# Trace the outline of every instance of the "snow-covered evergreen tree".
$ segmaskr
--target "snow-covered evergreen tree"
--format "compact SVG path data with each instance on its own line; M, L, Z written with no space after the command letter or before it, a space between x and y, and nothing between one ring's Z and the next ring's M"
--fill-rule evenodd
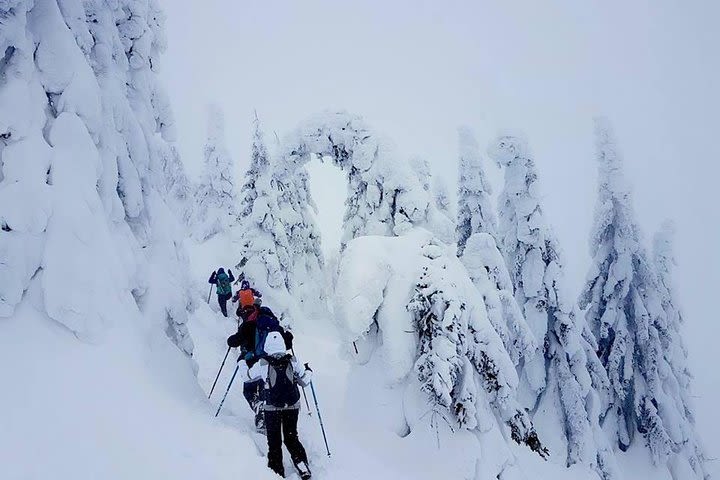
M688 475L681 470L684 457L698 478L707 477L704 463L705 457L702 447L695 431L695 417L690 396L692 375L689 370L687 363L687 357L688 353L683 341L681 330L684 320L676 298L673 277L673 273L676 262L673 250L673 240L675 233L675 225L670 221L666 221L656 233L653 239L653 255L654 263L658 276L660 299L665 316L664 328L661 333L661 340L664 350L664 357L674 376L674 380L667 380L677 398L681 403L677 407L685 417L683 421L685 425L683 434L686 438L682 447L683 455L672 460L671 467L675 470L673 474L677 478Z
M307 171L303 168L292 171L280 168L286 164L282 161L274 173L275 182L279 191L278 203L281 221L285 227L289 244L289 253L292 263L286 267L289 290L302 308L305 315L316 316L321 313L325 313L326 295L322 288L324 259L321 249L321 236L312 214L317 212L317 208L310 194Z
M682 397L681 384L671 364L678 352L671 352L667 349L681 348L673 331L674 308L668 304L664 286L658 278L642 244L640 231L633 212L630 191L622 174L622 163L610 127L605 119L596 119L595 128L599 177L598 200L590 243L593 263L580 299L580 306L586 310L586 317L598 341L598 355L607 371L612 389L611 404L605 421L617 445L624 451L637 442L636 433L640 433L656 462L672 461L671 471L686 472L673 456L684 455L696 478L703 478L702 460L695 446L691 416ZM661 268L668 265L661 259ZM688 478L684 474L675 478ZM694 445L686 448L691 441Z
M194 347L186 329L187 311L191 306L185 256L181 246L181 232L161 194L166 188L164 176L152 174L163 170L164 154L173 138L173 118L156 77L159 56L164 48L163 17L155 1L122 0L110 3L98 0L26 1L1 2L0 52L0 148L2 152L0 183L0 315L10 316L33 283L41 288L43 301L39 309L83 339L99 337L116 316L145 316L150 325L159 325L189 355Z
M308 162L312 155L330 159L347 174L349 195L346 201L342 246L352 239L362 235L399 235L418 225L427 225L430 211L436 209L430 197L423 187L407 161L397 157L391 143L371 130L360 117L343 112L330 112L316 116L301 124L299 128L284 141L282 156L288 170L292 171Z
M482 164L479 146L472 132L467 127L461 127L458 131L459 146L458 185L458 202L457 233L458 255L462 255L466 242L471 235L484 232L496 237L496 220L490 197L492 193L490 185L486 178Z
M190 222L194 237L198 240L202 241L228 229L235 220L237 207L235 189L233 177L233 163L225 145L224 120L223 114L218 107L211 106L209 110L208 136L204 149L204 171L202 179L194 195L194 207Z
M249 280L272 302L277 314L292 319L302 316L312 316L325 312L326 302L325 291L320 287L323 283L323 259L320 247L320 235L311 213L314 203L309 191L307 174L302 166L292 170L283 158L274 158L269 152L264 140L259 120L255 117L252 156L245 182L240 191L239 222L233 236L239 247L239 261L238 266Z
M187 224L192 206L191 204L193 191L186 173L178 151L175 146L170 146L163 151L162 160L162 178L158 181L162 188L160 192L183 225Z
M493 237L487 233L475 233L467 240L464 252L460 258L483 299L491 323L502 339L506 350L516 366L520 365L521 360L527 355L534 353L536 346L536 341L513 294L514 288L506 265Z
M499 235L515 290L515 296L537 341L537 350L524 358L520 367L522 400L527 408L533 409L535 423L541 436L546 432L558 433L557 424L564 426L559 432L566 440L556 445L548 438L551 451L567 451L567 464L581 463L595 467L605 478L615 477L614 457L600 429L599 420L607 401L608 379L595 354L594 339L576 312L572 302L568 299L558 245L545 220L539 201L536 169L525 143L519 136L501 135L488 149L490 156L505 169L505 185L499 199Z
M233 238L239 245L239 262L237 266L253 284L267 296L268 290L278 290L287 292L290 282L287 273L287 266L291 264L290 244L286 227L278 217L280 192L273 174L274 168L264 140L259 120L255 117L251 159L244 183L240 191L239 215Z
M449 193L446 185L441 177L433 175L429 164L427 160L421 157L414 157L410 159L410 166L415 174L425 193L431 200L427 213L426 227L430 230L443 241L448 243L452 243L454 239L454 216L451 212L452 208L450 202Z
M486 423L493 414L486 408L491 408L510 428L513 440L527 446L544 457L549 452L540 442L529 418L516 399L517 376L497 334L489 325L487 313L482 303L466 296L472 288L463 288L461 279L456 275L464 273L456 265L457 259L449 257L446 246L432 241L422 247L424 264L414 295L407 307L413 316L416 330L420 338L418 358L415 367L422 390L431 398L434 414L465 429L471 430L478 427L478 419Z

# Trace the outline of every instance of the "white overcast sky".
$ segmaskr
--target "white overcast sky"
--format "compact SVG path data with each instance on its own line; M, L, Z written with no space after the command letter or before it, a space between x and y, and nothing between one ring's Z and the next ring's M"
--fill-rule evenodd
M567 255L568 275L578 288L588 266L587 241L595 198L595 168L591 116L602 113L612 119L634 191L638 216L648 238L664 218L672 218L678 225L679 288L687 319L687 337L697 381L702 430L709 446L711 428L720 429L720 420L710 415L712 403L720 401L717 370L711 363L720 331L717 305L720 286L720 211L718 207L720 84L720 2L655 0L466 1L317 1L161 0L167 15L168 50L160 67L176 113L181 153L191 175L200 172L208 103L220 104L226 114L228 146L237 163L239 177L248 162L251 118L256 109L269 135L275 130L281 135L308 116L321 110L341 108L362 115L370 125L391 138L403 155L423 155L432 162L434 170L453 182L456 165L456 127L464 123L473 129L484 146L500 127L525 130L539 167L546 209ZM313 191L325 219L340 201L345 185ZM325 236L334 241L338 226L324 223ZM713 444L711 457L720 454Z

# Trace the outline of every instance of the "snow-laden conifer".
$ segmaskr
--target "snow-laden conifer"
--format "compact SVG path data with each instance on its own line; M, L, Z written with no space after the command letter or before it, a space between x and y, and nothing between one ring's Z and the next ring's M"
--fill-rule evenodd
M204 168L202 179L196 190L190 224L195 238L202 241L228 229L235 220L237 205L233 174L233 163L225 144L224 121L223 113L217 107L211 106L209 111L207 140L203 150Z
M274 163L267 149L259 119L255 117L250 166L246 173L244 183L240 190L239 211L238 222L235 228L234 239L238 244L238 264L236 268L240 269L256 288L267 294L267 290L278 290L287 292L290 284L287 268L291 263L291 255L287 229L280 218L279 197L281 193L274 177Z
M676 310L668 301L667 289L662 280L667 281L668 256L662 237L657 241L660 272L659 278L644 248L632 205L630 190L623 175L621 158L607 120L601 118L595 120L595 130L599 176L598 199L590 243L593 260L580 301L580 306L586 310L586 318L598 341L598 355L608 374L612 389L611 401L605 423L616 444L624 451L637 442L646 443L656 463L668 462L672 471L682 471L690 464L695 478L704 478L702 458L694 438L692 419L682 392L683 372L681 346L675 320Z
M13 1L0 3L0 53L0 147L2 151L0 190L0 315L11 315L34 281L43 293L42 311L83 339L99 337L118 315L127 321L142 312L148 324L160 326L188 355L194 349L185 323L190 302L186 259L181 244L181 231L162 195L168 188L162 170L174 136L172 115L156 74L160 54L164 48L163 17L155 1L132 1L66 0L62 2Z
M697 478L707 477L704 463L705 457L700 441L695 430L695 416L691 398L691 385L692 375L687 364L687 350L682 337L682 327L684 320L676 295L673 276L676 263L673 247L675 227L671 221L665 221L653 237L653 258L658 277L660 298L665 317L664 328L661 332L661 339L663 346L665 359L672 372L674 379L666 377L666 389L670 388L682 418L684 439L680 454L671 463L675 477L680 478L683 474L683 464L686 460Z
M466 243L469 237L476 233L488 233L494 237L496 233L496 220L490 197L492 193L491 188L483 169L479 146L472 132L467 127L461 127L458 131L459 161L458 168L458 195L457 234L458 254L462 255Z
M523 139L514 135L501 135L488 149L491 157L504 169L505 179L504 188L499 198L499 237L515 291L515 297L537 341L536 350L525 357L520 367L522 400L525 406L535 410L534 420L540 434L550 431L557 432L557 422L563 425L561 432L565 442L550 445L551 452L564 449L568 464L580 463L595 467L606 479L616 475L613 455L600 429L599 420L607 400L608 380L595 355L593 338L569 299L557 242L546 221L539 200L536 168Z

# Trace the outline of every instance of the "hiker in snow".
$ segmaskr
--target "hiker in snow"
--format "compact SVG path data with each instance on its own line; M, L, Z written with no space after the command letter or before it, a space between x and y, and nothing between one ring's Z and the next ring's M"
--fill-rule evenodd
M228 347L240 348L240 354L237 361L245 361L249 370L266 354L263 348L268 333L272 331L281 333L287 349L292 348L292 334L283 330L274 314L268 307L259 307L253 303L244 307L239 307L237 311L239 317L243 320L238 329L237 333L230 336L227 340ZM255 424L258 432L265 433L263 410L263 402L262 393L265 382L261 379L245 380L243 387L243 395L255 414Z
M259 312L259 308L254 305L249 305L244 308L240 306L237 311L238 316L242 319L242 323L238 326L238 332L227 339L228 346L234 348L240 348L240 353L238 357L238 361L245 360L249 370L260 358L255 355L255 351L257 328L257 319ZM264 418L262 408L262 401L261 394L264 384L262 379L252 380L245 380L243 387L243 395L253 411L255 415L255 424L257 432L264 433Z
M225 317L228 317L227 310L227 302L232 296L232 287L231 285L234 280L233 272L229 269L227 274L221 266L217 271L213 271L208 281L211 284L215 284L218 298L218 302L222 313Z
M232 298L232 302L235 303L240 302L239 309L254 304L259 306L263 303L261 299L262 295L260 292L253 288L251 288L249 282L246 280L242 280L241 287Z
M265 386L263 394L265 403L264 411L268 445L268 467L284 478L282 447L283 441L302 480L311 478L306 452L298 437L297 427L300 405L300 393L298 384L304 387L310 384L312 371L306 363L304 369L297 358L287 352L286 341L281 333L276 331L268 333L264 346L265 355L249 369L247 374L249 380L263 379Z

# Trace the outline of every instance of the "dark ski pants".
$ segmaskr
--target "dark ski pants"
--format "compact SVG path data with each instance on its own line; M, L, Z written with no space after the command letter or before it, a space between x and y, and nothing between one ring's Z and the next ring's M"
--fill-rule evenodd
M233 294L229 293L227 294L218 294L218 301L222 314L226 317L228 317L227 308L227 301L231 299L232 295Z
M299 408L289 410L265 411L265 424L267 433L268 449L268 467L278 474L284 477L284 473L282 449L282 444L283 438L286 447L294 464L301 462L307 462L307 457L306 452L298 437L297 426L299 412Z
M262 390L265 382L261 379L257 379L259 380L249 382L245 382L243 386L243 395L253 411L255 411L256 405L262 400L261 395Z

